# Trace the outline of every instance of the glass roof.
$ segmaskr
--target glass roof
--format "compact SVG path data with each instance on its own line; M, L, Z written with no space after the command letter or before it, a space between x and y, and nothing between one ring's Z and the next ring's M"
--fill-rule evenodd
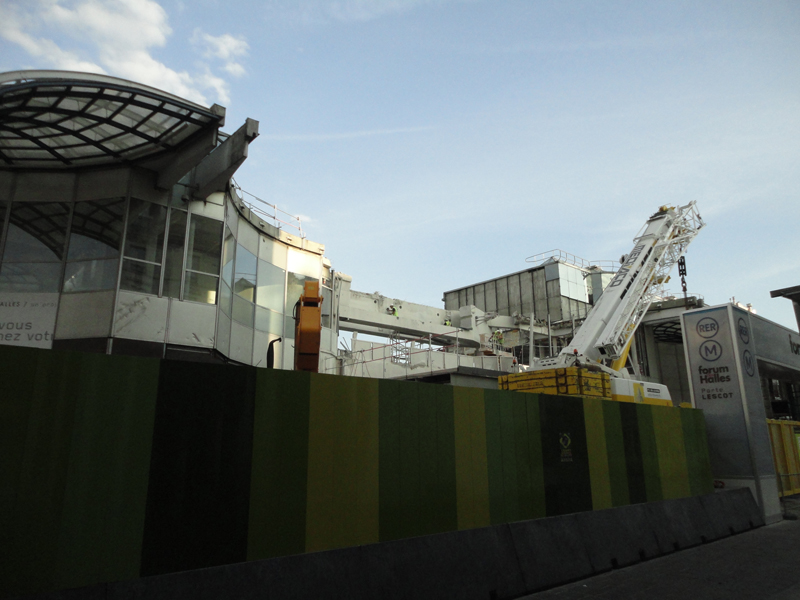
M116 164L129 164L173 150L206 131L221 126L224 119L224 109L216 105L206 108L156 89L112 77L59 71L19 71L0 75L0 169L59 169Z

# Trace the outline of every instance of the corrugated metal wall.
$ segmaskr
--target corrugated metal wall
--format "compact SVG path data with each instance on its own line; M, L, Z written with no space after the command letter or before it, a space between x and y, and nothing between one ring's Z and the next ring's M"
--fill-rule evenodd
M537 320L546 321L549 313L551 322L585 318L590 308L587 283L583 277L583 271L572 266L562 263L553 263L449 292L444 293L445 310L457 310L462 306L473 305L486 312L496 312L501 315L510 316L514 313L529 316L532 312Z
M126 357L67 353L0 346L0 372L4 385L0 401L0 594L27 593L489 525L498 523L705 493L712 490L703 416L701 411L509 392Z

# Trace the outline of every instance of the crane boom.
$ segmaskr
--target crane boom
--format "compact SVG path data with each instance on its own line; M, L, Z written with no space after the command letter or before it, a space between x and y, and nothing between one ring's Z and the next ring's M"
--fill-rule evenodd
M653 300L661 290L661 285L667 281L670 272L704 224L694 201L682 207L662 207L648 219L640 233L634 239L634 246L569 345L563 349L558 356L542 360L536 365L537 369L561 367L574 363L575 357L594 363L612 361L620 358L624 353L636 329Z

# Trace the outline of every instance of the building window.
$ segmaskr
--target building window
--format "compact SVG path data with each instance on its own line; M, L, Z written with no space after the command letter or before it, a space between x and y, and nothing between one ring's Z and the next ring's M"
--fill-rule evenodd
M155 295L159 294L163 245L167 211L165 207L134 198L132 198L130 203L122 273L120 284L121 289Z
M226 225L225 230L225 235L223 251L223 264L222 275L223 281L227 284L229 288L233 287L234 262L236 245L236 241L230 229Z
M114 289L117 282L119 254L122 236L125 202L124 198L76 203L73 211L63 288L63 292L75 292Z
M284 292L286 275L284 270L263 260L259 260L258 265L257 288L256 299L259 306L277 311L282 312L284 307Z
M0 268L0 292L56 293L60 290L61 263L63 259L70 205L66 203L55 202L53 203L14 203L11 208L2 264Z
M234 281L234 293L244 299L250 302L254 302L256 295L257 257L241 245L237 245L236 254Z
M198 215L191 215L189 226L185 281L183 299L191 301L216 304L221 260L223 223L219 221Z
M256 308L255 325L255 329L265 332L280 336L283 332L283 317L282 313L263 308L259 306Z
M3 239L3 234L8 203L4 201L0 200L0 254L1 256L3 245L2 246Z
M187 221L187 212L173 208L170 212L169 219L164 279L162 292L163 296L179 299L181 295L181 287L183 268Z

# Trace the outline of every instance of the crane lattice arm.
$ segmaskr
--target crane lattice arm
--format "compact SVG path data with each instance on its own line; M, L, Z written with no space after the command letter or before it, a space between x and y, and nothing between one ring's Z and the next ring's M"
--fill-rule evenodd
M690 243L705 224L699 214L694 201L679 208L663 207L649 218L642 231L634 240L634 247L587 317L571 344L563 349L557 358L540 360L539 368L558 366L566 364L576 355L593 362L612 361L621 357L652 301L660 294L671 270L685 252Z

